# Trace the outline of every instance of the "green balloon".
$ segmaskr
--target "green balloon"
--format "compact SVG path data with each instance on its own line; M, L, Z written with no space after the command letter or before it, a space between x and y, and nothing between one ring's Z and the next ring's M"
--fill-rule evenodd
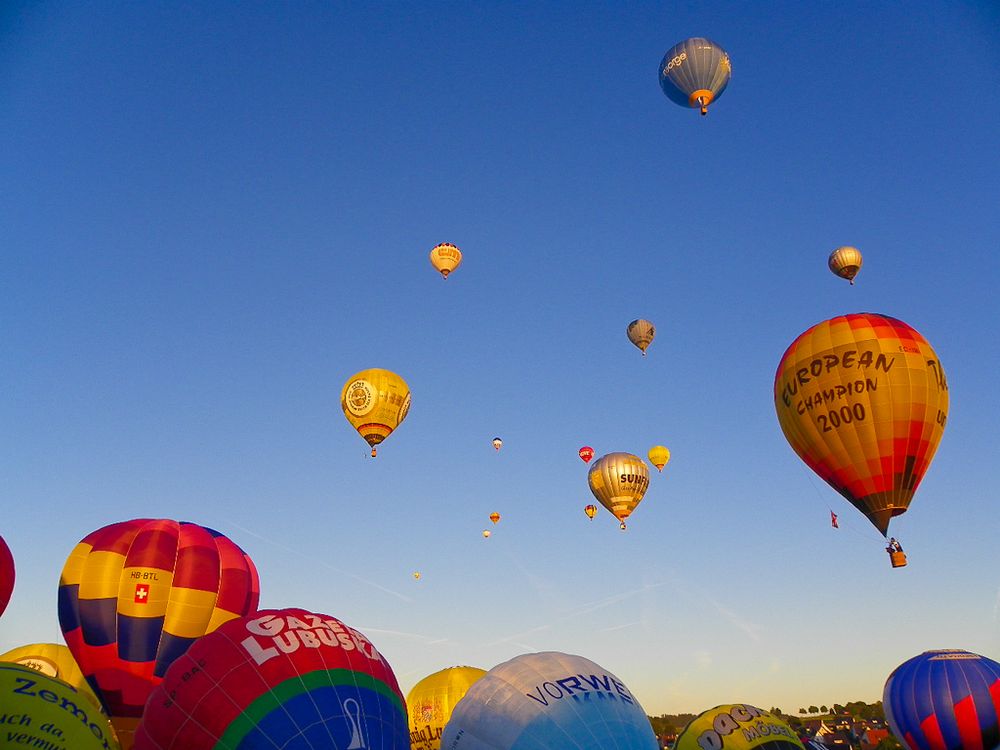
M120 750L120 746L111 727L109 718L73 687L61 680L47 676L29 667L0 661L0 716L4 716L0 739L0 747L26 747L47 750Z

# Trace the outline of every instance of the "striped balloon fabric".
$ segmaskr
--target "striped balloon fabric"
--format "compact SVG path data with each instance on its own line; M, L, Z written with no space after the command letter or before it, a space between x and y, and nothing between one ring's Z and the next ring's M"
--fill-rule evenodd
M895 669L886 682L883 695L885 714L894 736L910 750L996 750L1000 745L1000 663L979 655L961 650L929 651L910 659Z
M135 519L101 528L84 538L71 553L62 572L59 589L59 619L67 645L112 717L140 717L149 692L161 681L169 665L202 636L230 620L256 611L259 599L259 582L256 568L244 551L219 532L191 523L168 520Z

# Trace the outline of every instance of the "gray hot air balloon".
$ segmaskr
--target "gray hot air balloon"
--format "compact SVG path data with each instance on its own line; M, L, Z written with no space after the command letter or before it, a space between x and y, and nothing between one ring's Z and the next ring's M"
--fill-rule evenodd
M659 83L666 96L679 105L687 107L700 108L702 115L706 115L708 106L722 95L731 78L731 65L728 53L717 44L706 38L696 37L687 39L675 45L666 52L659 68Z

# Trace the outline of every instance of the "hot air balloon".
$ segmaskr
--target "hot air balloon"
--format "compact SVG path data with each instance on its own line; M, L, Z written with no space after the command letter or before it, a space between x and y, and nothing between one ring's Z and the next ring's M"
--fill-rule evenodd
M31 669L44 675L62 680L84 697L88 699L97 710L103 713L103 709L99 700L67 647L59 644L40 643L18 647L0 655L0 662L14 663Z
M421 578L421 573L417 571L412 574L414 579L416 580L420 580Z
M585 506L584 510L589 519L593 519L597 512L597 505L589 504Z
M638 457L629 453L618 452L604 455L590 467L588 474L589 486L596 499L618 519L622 530L626 528L625 519L631 514L642 499L649 485L649 474L645 463Z
M0 743L1 747L66 748L73 750L119 750L120 746L107 716L87 698L67 683L23 665L11 663L0 663L0 715L9 720Z
M410 750L405 703L390 665L365 636L331 616L296 608L263 611L225 623L216 631L198 640L168 671L162 684L151 694L136 739L135 750L211 750L217 748L338 748Z
M790 726L772 713L748 704L726 704L707 710L691 720L676 740L675 750L804 750L804 746Z
M408 413L411 399L409 387L402 377L388 370L375 368L361 371L352 376L344 385L341 396L341 405L346 418L372 448L371 456L376 457L376 447L403 422Z
M659 80L661 88L669 99L684 107L700 108L701 114L706 116L708 106L719 98L729 83L732 71L728 53L715 43L705 38L696 37L687 39L675 45L666 52L659 66Z
M59 588L59 618L66 644L118 728L128 728L127 717L140 717L149 692L161 682L170 664L198 638L226 622L255 610L259 599L258 575L252 561L237 545L214 530L191 523L168 520L138 519L109 525L88 535L73 549L62 571Z
M456 245L449 243L441 243L434 247L430 253L430 260L435 269L445 278L460 265L462 258L462 253Z
M500 452L499 451L503 444L503 440L499 437L493 437L492 444L496 451Z
M0 616L4 612L10 600L13 591L15 579L15 567L12 554L5 540L0 535Z
M670 451L665 447L661 445L658 445L651 448L648 452L648 458L651 464L655 466L658 471L662 471L662 468L670 461Z
M849 281L852 286L854 284L854 280L862 265L863 260L861 252L857 248L850 246L843 246L834 250L830 255L828 261L828 265L831 271L836 275Z
M488 539L491 535L491 531L487 529L483 529L482 534L483 538Z
M441 739L440 750L511 750L515 748L557 748L561 750L608 750L613 747L634 750L657 750L658 744L648 718L638 701L618 677L586 657L556 652L540 652L520 655L491 669L470 687L453 711Z
M594 455L594 449L589 446L584 446L579 449L579 455L582 460L586 463L590 462Z
M501 518L500 514L496 512L492 512L489 517L492 522L494 525L498 523Z
M891 673L884 687L883 705L889 725L896 738L909 750L996 750L1000 745L1000 662L963 650L926 651L904 662Z
M420 680L406 696L412 750L439 750L443 731L456 705L464 696L470 687L487 672L482 669L465 666L455 666L438 671Z
M774 383L775 408L786 439L804 462L867 517L886 537L890 518L905 512L936 451L948 416L948 389L945 374L937 355L925 339L906 323L884 315L861 313L840 316L813 326L793 342L779 362Z
M655 327L650 321L642 319L638 319L632 321L627 328L627 335L630 341L641 350L643 356L655 336Z

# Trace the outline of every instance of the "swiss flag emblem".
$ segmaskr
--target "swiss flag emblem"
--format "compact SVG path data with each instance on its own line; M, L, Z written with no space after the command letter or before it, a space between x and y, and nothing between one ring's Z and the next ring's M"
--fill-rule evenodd
M149 584L136 584L136 588L134 598L134 603L144 604L148 602L149 592Z

